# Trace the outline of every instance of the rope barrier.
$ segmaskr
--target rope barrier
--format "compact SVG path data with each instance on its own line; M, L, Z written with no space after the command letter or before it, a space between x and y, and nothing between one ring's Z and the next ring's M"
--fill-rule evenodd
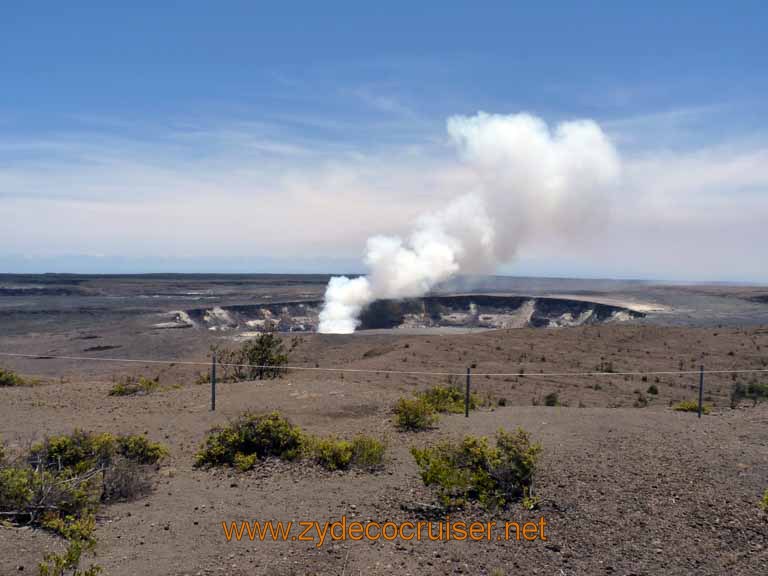
M376 369L329 367L283 366L244 364L218 363L216 366L268 369L323 372L410 375L439 376L465 376L465 372L427 371L411 371ZM474 377L555 377L660 375L683 375L700 374L702 370L694 370L664 371L630 371L616 372L610 371L525 373L526 372L490 373L472 372ZM0 356L36 359L55 359L62 360L154 364L173 365L210 366L211 361L183 360L172 361L166 360L116 358L102 358L75 356L55 356L49 355L0 352ZM758 369L739 369L704 370L704 374L763 373L768 373L768 368Z

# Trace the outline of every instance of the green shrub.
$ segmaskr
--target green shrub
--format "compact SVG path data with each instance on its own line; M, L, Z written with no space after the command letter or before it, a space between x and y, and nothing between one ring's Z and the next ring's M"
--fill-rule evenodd
M463 413L465 410L465 392L458 386L453 385L445 386L437 385L417 395L417 397L421 399L432 407L435 412L442 413ZM480 402L476 394L470 394L470 409L474 410Z
M350 441L334 437L308 438L306 452L320 465L330 470L345 470L352 467L356 467L371 470L380 467L383 463L383 458L385 450L385 445L375 438L363 435L358 435Z
M109 392L109 396L119 396L142 395L148 394L156 391L159 387L159 376L153 379L149 379L143 376L136 377L128 376L113 385Z
M92 535L95 528L95 518L91 513L80 518L70 515L63 517L54 515L44 518L41 523L41 527L59 535L68 540L79 540L86 541L92 539Z
M647 388L647 393L653 395L658 395L659 391L657 386L655 385L657 384L652 384Z
M551 392L544 397L544 405L549 407L560 406L559 396L557 392Z
M351 442L333 437L328 437L324 438L314 438L309 441L309 452L317 463L329 470L344 470L349 468L353 457L353 446Z
M222 382L231 382L261 379L271 379L281 377L285 371L282 367L288 363L288 357L280 337L273 333L265 333L254 339L244 342L238 350L226 349L216 346L212 347L212 352L216 354L217 363L221 370L217 378ZM205 377L203 381L209 381Z
M199 467L226 465L233 466L244 472L253 468L260 459L276 457L286 460L293 460L303 457L311 458L320 465L330 470L345 470L353 466L366 469L373 469L382 465L385 446L380 440L359 434L351 441L332 437L315 437L304 433L276 411L266 415L244 414L227 426L214 428L208 435L196 456L195 465Z
M29 459L33 466L42 466L46 469L59 471L70 470L75 473L81 473L94 468L110 466L117 455L124 457L128 460L142 465L153 464L168 455L168 450L160 444L149 441L145 436L139 435L114 436L109 433L95 434L76 429L72 434L50 437L32 447Z
M114 436L108 433L97 434L76 430L72 434L49 437L32 447L29 454L21 465L3 468L0 483L0 511L13 512L20 518L26 518L35 524L40 521L39 511L44 510L61 517L69 515L79 519L83 514L95 512L100 502L119 498L126 499L144 492L149 488L141 466L156 463L168 454L167 448L149 441L143 436Z
M754 380L746 385L739 382L733 384L731 390L731 407L735 409L742 400L752 400L755 407L759 402L768 398L768 384L763 384Z
M130 497L143 493L149 486L143 473L148 464L153 464L168 454L167 449L140 436L114 436L108 433L98 434L75 430L72 434L48 437L33 446L27 456L12 466L0 466L0 510L6 518L19 522L23 521L59 534L70 542L64 554L48 554L39 566L39 574L50 576L92 576L100 572L101 568L95 565L85 569L79 569L82 552L91 550L95 544L92 534L94 526L94 516L101 502Z
M152 442L144 436L139 435L117 436L116 452L127 459L141 465L155 464L160 460L169 455L168 449L161 444Z
M438 417L434 412L432 405L427 402L422 398L408 399L404 398L400 398L395 406L394 411L396 418L396 424L399 429L405 431L420 431L428 429L434 425L437 421Z
M34 384L34 381L25 378L10 370L0 368L0 387L9 387L26 386Z
M93 546L84 544L82 541L71 541L68 546L67 550L62 554L49 553L44 556L44 561L38 564L39 576L97 576L103 572L102 566L92 565L85 569L80 569L80 563L83 552L92 550Z
M44 556L44 561L38 564L39 576L96 576L102 572L102 568L97 565L92 565L86 569L81 569L80 564L83 552L92 552L96 543L93 533L95 526L95 520L93 515L89 515L82 518L68 516L63 519L55 517L43 522L43 527L61 535L69 541L66 551L60 554L49 553Z
M5 446L2 440L2 437L0 437L0 465L2 465L4 460L5 460Z
M673 410L677 411L688 412L693 412L698 413L698 402L693 400L686 400L678 403L673 406ZM711 406L705 404L702 407L702 413L706 415L711 413Z
M386 448L385 444L381 441L375 438L363 435L356 435L352 441L353 459L354 464L362 468L371 469L379 468L383 465Z
M76 429L72 434L48 437L43 442L33 445L30 454L30 463L36 466L40 465L47 469L57 470L70 469L76 473L81 473L92 468L108 465L116 453L116 441L114 436L108 433L95 434Z
M29 469L22 469L14 467L4 467L0 469L0 511L8 511L25 510L32 502L36 492L33 488L33 471Z
M244 414L227 426L214 428L205 439L204 444L196 456L196 466L235 465L235 455L239 453L245 456L255 455L259 459L270 457L276 457L287 460L293 460L300 456L304 440L301 430L277 412L266 415Z
M486 508L504 507L510 502L528 495L541 447L537 444L531 444L528 433L519 428L514 434L499 430L496 436L496 447L490 447L487 438L467 436L458 443L445 442L424 449L412 448L412 453L420 470L421 478L426 486L436 485L440 502L447 507L463 506L468 500L477 500Z
M766 489L760 502L760 506L764 511L768 512L768 489Z
M255 465L257 461L257 456L254 454L247 455L237 452L234 457L234 466L242 472L245 472L252 469Z

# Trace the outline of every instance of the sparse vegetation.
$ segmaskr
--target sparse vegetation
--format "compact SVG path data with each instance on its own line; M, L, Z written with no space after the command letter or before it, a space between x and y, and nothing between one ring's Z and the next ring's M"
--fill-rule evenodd
M0 368L0 387L10 387L29 386L34 384L34 381L23 377L18 374L17 373L7 369Z
M396 426L402 431L420 431L430 429L438 420L438 416L435 414L433 406L422 398L406 399L408 398L400 398L395 406L394 411L396 418Z
M96 541L92 534L95 523L91 515L86 525L80 521L82 525L76 529L66 529L70 536L66 537L69 542L66 551L60 554L52 553L45 554L43 562L38 564L39 576L97 576L103 572L102 567L96 564L91 564L88 568L80 569L83 552L92 552L95 547ZM80 522L75 519L74 523Z
M465 391L456 385L450 384L446 386L437 385L417 395L420 398L432 407L435 412L442 413L463 413L465 409ZM472 393L470 394L469 409L474 410L480 404L480 400L476 394Z
M649 402L648 398L641 392L638 392L635 400L633 404L635 408L644 408L648 406Z
M206 439L203 446L196 456L196 466L232 466L243 472L252 469L258 461L270 457L291 461L305 457L330 470L343 470L353 467L372 469L382 465L385 447L382 442L369 436L359 435L351 441L334 437L317 437L306 434L277 412L265 415L245 413L229 425L212 430Z
M647 389L647 393L653 395L658 395L659 391L657 385L655 384L651 384Z
M560 406L559 396L557 392L551 392L544 397L544 405L550 407Z
M751 380L746 386L738 381L732 385L730 397L731 404L731 408L735 408L744 400L751 400L753 407L762 401L768 398L768 384L759 383L757 380Z
M367 469L374 469L379 468L383 465L386 448L385 444L381 441L372 437L363 435L359 435L354 437L352 441L353 461L357 466Z
M122 396L143 395L151 393L155 391L159 388L159 376L152 379L147 378L143 376L135 377L131 376L127 376L115 383L109 392L109 396Z
M596 368L596 371L606 373L615 373L614 367L612 361L601 358L600 362Z
M447 442L421 449L413 447L411 451L420 470L421 478L426 486L436 486L440 502L446 507L460 507L470 500L477 500L486 508L504 507L513 501L530 495L530 489L541 448L539 444L532 444L528 433L519 428L513 434L500 429L496 435L496 447L489 446L487 438L467 436L457 443Z
M463 413L465 409L465 391L456 383L456 377L450 377L447 385L437 385L417 394L414 399L400 398L393 409L396 416L396 426L403 431L419 431L428 429L434 425L439 419L438 413ZM474 411L482 402L478 395L471 393L469 403L469 409Z
M334 437L326 437L324 438L313 438L308 443L308 450L316 462L328 470L333 470L346 469L350 466L353 456L353 451L352 442Z
M766 489L759 504L761 508L763 511L768 512L768 489Z
M102 502L133 498L146 492L150 486L146 474L147 465L156 463L169 453L163 446L149 441L144 436L114 436L108 433L98 434L75 430L72 434L48 437L32 446L28 455L13 462L3 462L0 468L0 510L4 517L16 522L30 524L56 533L70 541L67 550L61 554L47 554L39 566L40 575L57 576L71 575L90 576L100 573L101 568L95 565L85 569L79 569L82 554L92 550L95 544L93 536L94 516Z
M673 405L672 409L676 411L689 412L693 412L698 413L698 402L693 400L685 400ZM704 404L702 407L702 413L706 415L711 413L711 406Z
M237 419L226 426L216 428L208 435L202 448L196 455L196 466L235 465L235 459L238 454L246 456L254 455L259 459L274 457L286 460L294 460L300 456L304 438L300 428L291 424L287 419L277 412L265 415L258 415L246 412Z
M217 366L220 371L216 379L223 382L232 382L262 379L272 379L281 377L285 371L282 367L288 363L288 357L281 338L272 332L263 334L256 338L245 342L237 349L228 349L217 346L212 347L212 352L216 353ZM199 381L209 381L210 376L201 375Z

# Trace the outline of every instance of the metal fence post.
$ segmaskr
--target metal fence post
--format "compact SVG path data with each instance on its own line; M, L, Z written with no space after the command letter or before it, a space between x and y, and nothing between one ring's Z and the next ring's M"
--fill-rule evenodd
M212 357L211 374L211 411L215 411L216 405L216 355L214 352Z
M466 373L466 381L465 404L465 417L469 417L470 397L470 388L471 372L471 368L468 367Z
M704 374L704 368L702 364L700 367L699 391L698 404L698 416L700 419L702 415L703 405L703 396Z

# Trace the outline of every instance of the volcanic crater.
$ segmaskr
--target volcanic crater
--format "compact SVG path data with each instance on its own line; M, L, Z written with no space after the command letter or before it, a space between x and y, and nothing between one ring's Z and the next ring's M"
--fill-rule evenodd
M477 294L459 294L395 300L377 300L364 309L360 317L359 330L402 329L502 329L506 328L579 326L628 321L645 317L644 313L629 308L584 300L544 297L512 296ZM171 328L195 327L218 331L260 332L271 330L282 332L316 332L323 301L311 300L207 307L171 312L171 320L157 326Z

